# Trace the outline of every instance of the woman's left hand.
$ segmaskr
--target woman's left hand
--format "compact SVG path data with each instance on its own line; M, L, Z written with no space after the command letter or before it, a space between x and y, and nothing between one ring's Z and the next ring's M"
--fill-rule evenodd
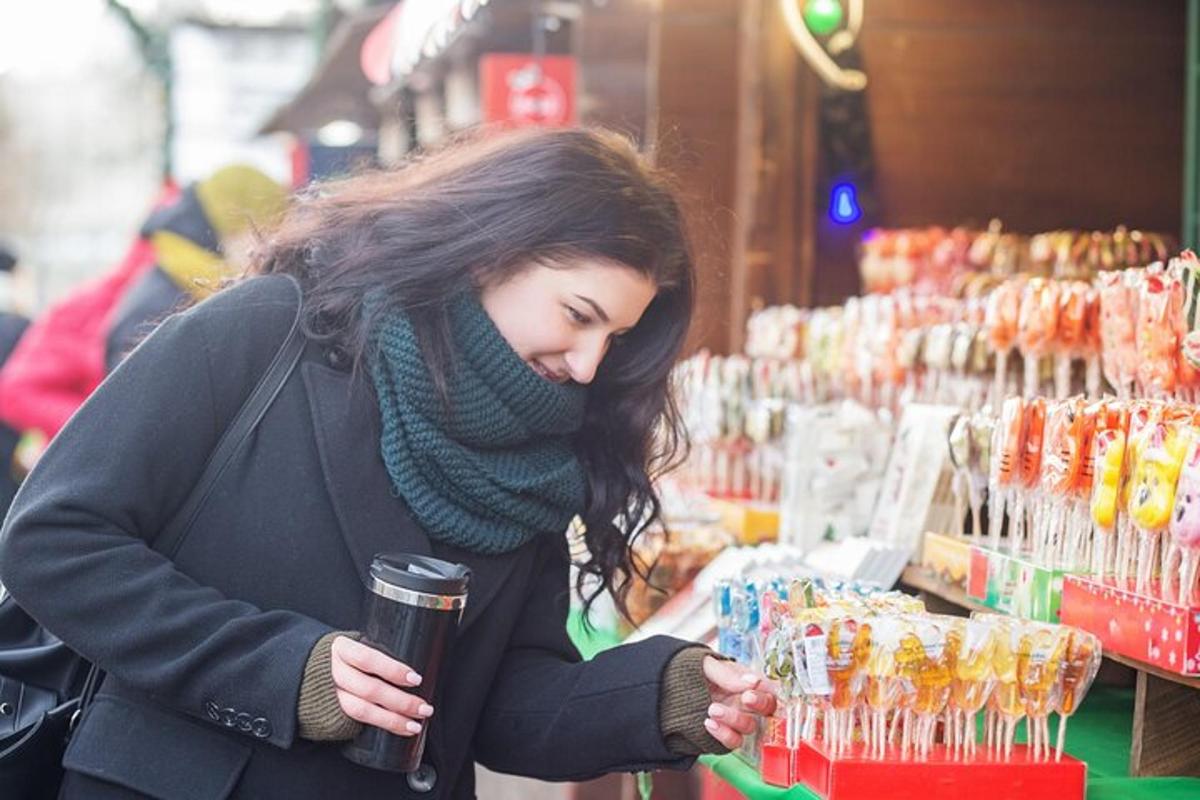
M713 737L731 750L738 748L742 743L744 736L753 731L755 726L755 716L768 716L774 713L776 706L775 687L770 681L735 662L725 661L709 656L703 660L703 670L712 698L705 727Z

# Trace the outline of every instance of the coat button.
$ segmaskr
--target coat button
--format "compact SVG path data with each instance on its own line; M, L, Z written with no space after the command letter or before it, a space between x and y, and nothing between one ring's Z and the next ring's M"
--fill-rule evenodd
M253 735L261 739L265 739L270 737L272 732L272 728L268 720L262 717L253 720L252 729Z
M252 731L253 718L248 714L244 712L239 712L235 718L235 723L238 730L248 733Z
M220 708L214 701L207 701L204 705L205 712L208 717L215 722L220 722L221 718Z
M437 781L437 774L435 768L431 765L426 763L422 763L417 770L407 774L407 783L412 790L417 792L424 793L432 791L436 785Z

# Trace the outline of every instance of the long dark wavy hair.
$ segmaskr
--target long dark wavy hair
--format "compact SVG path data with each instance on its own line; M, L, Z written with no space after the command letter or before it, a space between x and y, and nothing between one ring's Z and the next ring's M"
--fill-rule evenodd
M577 586L587 610L606 588L627 617L626 598L635 569L631 546L642 532L659 521L660 505L651 479L683 458L686 440L669 386L671 368L682 348L693 310L694 266L681 212L667 177L652 167L625 137L589 128L474 133L392 169L366 173L316 187L303 196L258 253L252 273L288 273L299 280L305 295L306 330L359 373L369 355L363 300L373 292L410 316L437 386L442 387L451 354L447 301L458 292L503 281L535 262L552 266L577 257L598 258L634 269L652 280L658 291L637 325L605 356L589 389L584 423L575 446L587 477L587 500L581 512L589 558L580 567Z

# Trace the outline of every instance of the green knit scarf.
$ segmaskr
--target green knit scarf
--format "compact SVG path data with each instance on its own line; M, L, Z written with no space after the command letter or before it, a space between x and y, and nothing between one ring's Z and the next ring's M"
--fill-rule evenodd
M456 298L450 305L453 357L447 380L451 407L442 404L408 316L396 311L382 312L372 323L371 370L382 418L381 454L394 488L430 537L483 555L510 552L541 534L562 534L584 503L586 482L583 471L571 445L571 438L582 426L586 389L574 383L556 384L539 377L510 347L473 294Z

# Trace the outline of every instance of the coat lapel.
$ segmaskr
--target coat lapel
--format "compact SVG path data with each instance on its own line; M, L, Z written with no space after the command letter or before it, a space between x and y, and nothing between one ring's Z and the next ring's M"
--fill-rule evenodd
M354 385L350 375L311 360L303 364L302 371L309 399L322 469L338 522L361 579L366 585L369 566L376 553L399 552L429 555L464 564L472 570L467 605L459 629L460 635L476 621L525 555L536 549L531 544L500 556L481 556L444 543L433 543L410 515L406 505L394 495L380 452L380 418L374 395L363 385Z

